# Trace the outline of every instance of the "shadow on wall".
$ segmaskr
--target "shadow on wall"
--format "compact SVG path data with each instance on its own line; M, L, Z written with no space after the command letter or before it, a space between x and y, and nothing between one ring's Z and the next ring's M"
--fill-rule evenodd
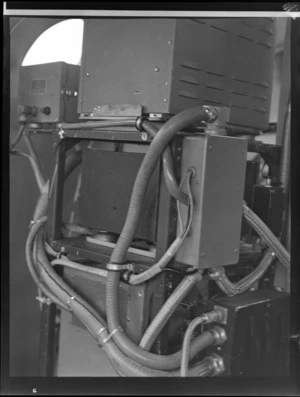
M25 258L25 244L29 225L39 193L28 159L18 156L11 156L10 161L10 295L10 376L36 376L38 368L38 355L40 320L40 312L38 303L35 299L37 292L36 288L28 273ZM28 50L39 35L49 27L61 21L61 19L39 18L10 18L10 24L11 30L10 47L10 142L14 139L18 129L18 80L19 68ZM35 137L33 141L40 159L42 169L45 176L49 179L51 163L51 136L42 135ZM18 149L26 151L25 144L21 141L18 145Z

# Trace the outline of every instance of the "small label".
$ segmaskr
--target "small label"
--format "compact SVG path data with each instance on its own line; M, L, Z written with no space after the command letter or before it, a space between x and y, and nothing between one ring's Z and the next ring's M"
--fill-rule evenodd
M32 80L31 87L31 92L34 93L45 93L46 91L46 79L40 79L36 80Z

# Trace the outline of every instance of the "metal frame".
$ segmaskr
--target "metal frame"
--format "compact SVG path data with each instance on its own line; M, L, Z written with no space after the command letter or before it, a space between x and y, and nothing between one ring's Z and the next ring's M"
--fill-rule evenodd
M63 251L71 255L101 262L109 259L112 249L105 247L100 247L86 242L79 238L62 238L61 226L64 185L64 170L67 151L82 139L87 140L145 143L150 143L150 136L145 133L130 131L99 131L74 130L70 131L59 131L60 139L57 143L57 135L54 139L55 160L53 166L53 174L56 168L56 176L49 195L49 204L47 228L48 237L53 248L57 251ZM163 173L161 168L160 175L159 197L156 234L157 248L156 261L162 256L175 237L176 231L176 202L170 195L165 184ZM55 319L56 307L52 303L50 307L43 308L41 331L40 356L41 376L54 376L54 348L56 344L55 337ZM146 286L145 297L145 304L142 327L144 331L156 315L173 287L172 277L166 272L156 277ZM174 140L172 146L174 161L175 176L180 177L182 135L178 135ZM161 354L165 354L168 346L168 330L166 326L151 350ZM147 259L136 254L128 254L128 259L139 263L139 267L148 267L153 263L153 259Z

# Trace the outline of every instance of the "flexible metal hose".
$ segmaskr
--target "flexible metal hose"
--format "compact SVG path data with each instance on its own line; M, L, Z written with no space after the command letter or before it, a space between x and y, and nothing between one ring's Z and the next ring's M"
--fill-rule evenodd
M281 263L289 270L290 268L290 255L288 252L272 232L262 220L248 207L244 203L243 208L243 215L246 220L253 229L265 240L268 245L274 252L278 258Z
M135 181L125 222L120 236L113 251L110 259L111 263L120 264L124 263L127 251L134 236L135 230L139 219L145 192L153 171L163 151L171 139L175 136L176 132L196 122L205 121L213 121L217 116L215 109L200 107L195 108L188 109L176 115L163 125L152 141L141 165ZM112 336L115 342L121 351L138 362L152 368L163 369L172 369L178 367L178 363L174 361L170 362L165 357L153 354L146 351L137 346L122 332L117 332ZM106 286L106 309L109 333L120 328L119 309L119 292L120 272L115 272L109 271Z
M189 354L190 348L191 339L194 331L195 331L196 327L204 323L205 319L204 315L199 317L194 319L189 325L187 329L185 334L183 343L182 354L180 372L181 377L186 377L188 373Z
M84 273L91 274L101 277L106 278L107 276L107 271L103 269L95 268L83 265L81 265L75 262L71 261L67 259L56 259L51 262L51 266L60 265L66 267L67 267L78 270Z
M42 264L41 269L41 273L43 278L54 293L62 300L66 302L70 309L85 325L89 331L99 342L113 364L117 362L119 370L126 376L153 376L158 377L175 376L179 376L179 371L170 372L153 370L139 364L125 356L115 345L110 338L107 332L105 322L99 314L86 302L81 298L52 270L43 250L42 239L38 235L38 245L39 243L38 257ZM201 376L208 375L213 372L213 368L206 360L190 370L190 376ZM214 337L209 332L204 335L213 343ZM34 235L40 227L42 223L34 225L36 230L32 229ZM205 338L201 338L202 344Z
M163 153L162 157L164 177L168 191L175 199L187 205L188 203L188 196L180 189L178 185L175 177L173 165L173 161L170 147L168 145ZM150 122L144 120L143 125L144 130L149 133L154 138L159 129L154 125Z
M186 276L177 287L170 296L164 304L144 334L140 342L139 346L146 350L150 350L157 337L175 310L178 305L187 295L193 288L197 282L199 282L202 278L201 273L197 273L190 276Z

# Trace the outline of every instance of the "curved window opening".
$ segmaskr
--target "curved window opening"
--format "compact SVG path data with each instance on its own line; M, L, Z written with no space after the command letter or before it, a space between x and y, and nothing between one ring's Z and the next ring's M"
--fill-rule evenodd
M70 64L79 65L81 64L84 21L81 19L68 19L54 25L41 34L36 40L28 51L22 62L22 66L25 66L55 62L65 62Z

